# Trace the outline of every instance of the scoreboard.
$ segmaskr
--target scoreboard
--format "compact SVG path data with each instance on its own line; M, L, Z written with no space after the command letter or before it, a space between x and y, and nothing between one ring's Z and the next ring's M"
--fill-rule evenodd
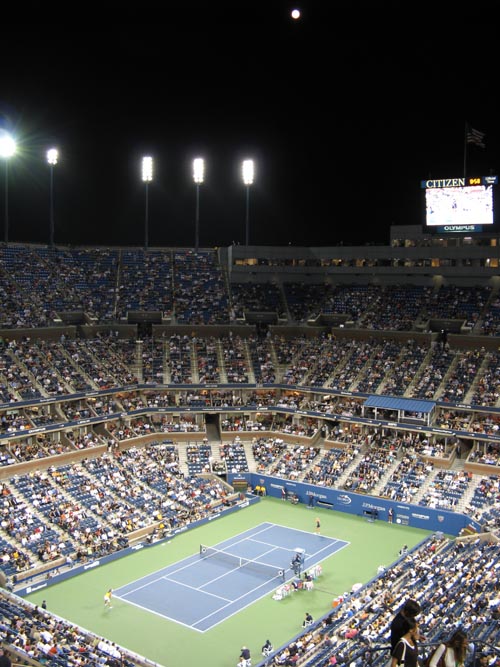
M425 193L425 218L424 231L440 233L469 233L494 231L495 222L494 187L498 181L498 176L488 176L476 177L429 179L421 182L421 187Z
M246 479L242 478L238 479L239 478L234 478L232 484L233 488L236 493L246 493L248 489L248 482Z

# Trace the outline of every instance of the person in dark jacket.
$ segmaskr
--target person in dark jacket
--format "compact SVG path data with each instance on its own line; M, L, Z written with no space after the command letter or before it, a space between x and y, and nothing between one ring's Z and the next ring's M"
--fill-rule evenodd
M419 603L412 599L408 599L392 620L390 628L391 632L391 654L400 639L407 633L411 626L411 621L414 621L420 613L421 609Z

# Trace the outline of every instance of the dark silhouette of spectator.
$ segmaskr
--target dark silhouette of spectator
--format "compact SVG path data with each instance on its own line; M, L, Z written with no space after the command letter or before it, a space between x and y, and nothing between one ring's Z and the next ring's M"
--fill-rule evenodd
M8 655L3 647L0 647L0 667L11 667L11 661Z
M395 667L402 664L405 667L417 667L418 663L418 647L417 642L419 637L418 624L414 618L409 618L408 621L409 629L405 633L398 641L391 654L391 660L390 667Z
M391 655L394 650L397 643L408 631L412 627L411 623L415 621L416 617L420 614L421 609L419 604L416 600L408 599L392 620L390 628L391 636Z

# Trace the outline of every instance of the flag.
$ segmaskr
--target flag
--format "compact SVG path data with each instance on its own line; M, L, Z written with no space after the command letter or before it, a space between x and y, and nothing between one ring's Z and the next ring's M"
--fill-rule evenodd
M468 145L469 144L473 144L481 148L485 149L484 137L485 139L485 133L475 129L468 125L466 135Z

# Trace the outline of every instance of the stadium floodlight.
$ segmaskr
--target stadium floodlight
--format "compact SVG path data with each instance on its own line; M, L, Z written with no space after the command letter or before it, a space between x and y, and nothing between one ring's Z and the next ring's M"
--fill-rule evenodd
M16 152L16 143L13 137L9 133L4 130L0 130L0 157L4 159L5 163L5 192L4 225L4 240L6 244L8 242L9 228L9 177L8 166L9 160Z
M243 182L246 187L246 203L245 226L245 245L248 246L249 244L249 197L250 187L254 181L254 161L251 159L247 159L242 162L242 176Z
M199 187L204 181L205 164L203 158L199 157L193 160L193 180L196 186L196 197L195 220L195 250L198 251L199 247Z
M59 153L58 149L52 148L47 150L46 157L50 172L50 211L49 215L50 225L50 246L53 247L54 245L54 166L58 164Z
M150 156L146 156L142 158L142 180L145 185L145 249L149 248L148 247L149 207L149 195L148 188L149 184L153 179L153 158Z

